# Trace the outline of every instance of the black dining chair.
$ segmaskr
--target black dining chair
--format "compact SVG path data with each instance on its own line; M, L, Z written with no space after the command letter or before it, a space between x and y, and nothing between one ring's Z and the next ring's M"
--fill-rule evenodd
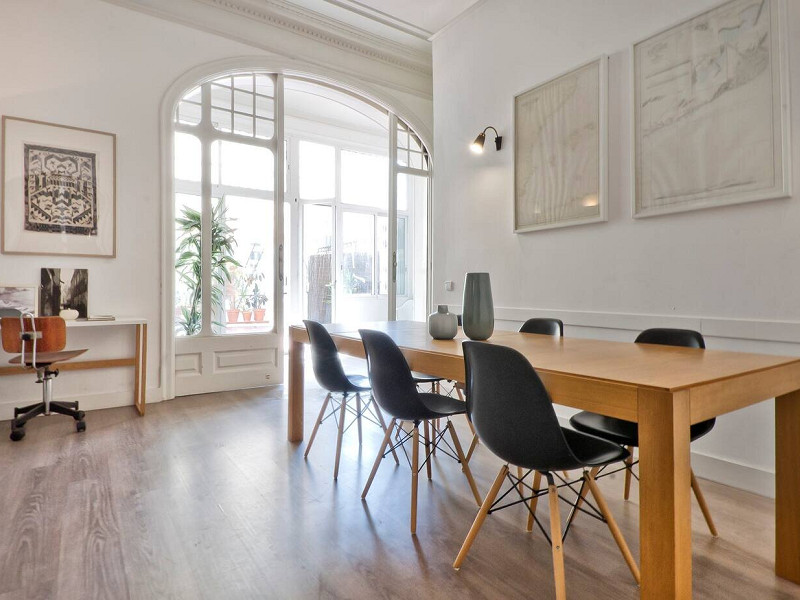
M390 443L392 434L400 421L414 424L411 432L399 428L399 440L391 445L390 450L401 448L408 457L404 444L411 439L411 506L410 529L412 534L416 534L418 476L422 466L419 459L420 436L419 425L435 419L446 419L446 426L431 437L431 428L426 427L424 438L426 453L424 464L430 465L432 453L430 448L438 448L441 453L449 455L460 463L476 502L480 506L481 499L450 417L466 413L466 406L464 402L445 395L419 392L406 359L391 337L380 331L359 330L366 352L369 375L373 395L378 405L392 417L362 494L362 500L366 497L383 458L388 454L386 450ZM449 432L452 442L451 447L444 438L445 432ZM429 480L432 473L428 470Z
M563 541L569 530L568 524L562 533L559 500L568 501L560 494L572 490L576 500L568 502L573 511L580 510L606 523L636 581L640 581L639 569L595 481L595 474L599 467L626 459L628 452L620 446L597 437L566 429L560 426L549 395L537 373L525 357L512 348L479 342L465 342L463 346L465 359L468 413L484 445L505 462L494 481L453 564L456 569L460 568L488 513L522 503L533 516L536 523L551 543L556 593L558 600L565 598ZM539 473L547 479L547 490L535 490L524 483L524 478L514 477L509 469L511 465ZM550 514L550 532L549 536L535 514L536 502L543 495L548 495ZM574 482L560 478L557 471L582 469L582 477ZM520 500L504 501L511 492L516 492ZM497 498L505 481L510 483L509 489ZM589 492L593 496L596 506L588 500ZM586 508L578 507L578 499Z
M625 476L624 499L629 500L631 480L635 463L633 449L639 447L638 428L637 423L584 411L572 416L569 423L576 430L601 437L627 448L630 454L625 461ZM640 332L634 343L663 345L705 349L704 337L698 332L692 330L663 328L653 328ZM716 537L718 533L700 486L692 469L691 474L691 485L711 534ZM715 425L714 418L691 425L689 435L692 442L709 433Z
M309 336L311 348L313 370L318 383L327 393L312 431L304 456L308 457L320 425L331 417L336 421L338 430L334 470L334 479L338 479L343 434L354 422L357 424L359 445L362 441L362 418L379 425L385 432L386 426L379 407L373 401L368 378L360 375L351 375L345 374L335 343L323 325L311 320L303 320ZM349 425L345 425L346 417L348 413L353 417ZM355 409L350 402L351 396L355 396ZM362 400L362 395L366 395L366 401ZM395 461L400 462L395 454Z

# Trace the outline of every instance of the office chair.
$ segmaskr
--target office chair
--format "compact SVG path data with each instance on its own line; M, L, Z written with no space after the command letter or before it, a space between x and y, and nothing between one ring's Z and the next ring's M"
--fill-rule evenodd
M412 475L410 531L413 536L416 531L418 476L422 466L419 460L420 432L419 425L425 424L425 433L422 440L425 444L426 455L424 460L429 480L431 476L430 464L433 447L438 447L439 451L450 456L459 462L476 501L479 506L481 499L468 464L465 459L459 439L450 419L454 415L465 414L466 406L463 402L445 395L419 392L406 359L394 341L384 332L359 330L365 348L372 391L376 401L392 418L362 494L362 500L366 497L382 460L386 456L392 433L400 421L413 423L412 432L400 430L401 439L390 447L390 452L401 447L405 453L404 443L412 441L410 466ZM435 419L446 419L447 423L444 429L431 436L429 422ZM444 439L445 431L450 432L452 447Z
M17 442L25 437L24 425L31 419L40 414L49 415L53 412L73 417L78 432L86 431L85 412L79 410L79 402L57 401L52 400L52 380L59 375L58 369L51 369L52 365L76 358L87 351L86 349L72 350L64 350L66 343L66 323L61 317L34 317L30 314L25 314L18 317L7 317L0 319L0 332L2 336L2 347L6 353L21 353L10 360L10 364L20 364L35 371L37 376L37 382L43 385L42 402L28 406L15 408L10 439Z
M625 476L624 499L628 501L634 464L633 449L639 445L638 424L620 419L583 411L570 418L570 424L576 430L606 439L627 448L630 454L625 461ZM703 337L699 332L681 329L654 328L643 331L637 336L635 343L677 346L704 349L705 345ZM703 494L692 469L691 472L691 485L711 534L716 537L718 533ZM689 435L692 442L709 433L715 425L714 418L691 425Z
M549 395L537 373L524 356L512 348L479 342L465 342L463 346L467 385L467 411L484 445L505 462L485 498L470 530L453 564L459 570L488 513L522 503L551 543L556 595L559 600L566 598L564 570L563 542L569 530L569 522L562 533L559 506L559 499L569 503L572 511L581 510L606 523L635 580L640 581L639 569L595 481L595 474L600 467L625 459L629 452L620 446L597 437L566 429L560 426ZM514 477L510 471L510 464L547 478L547 489L541 490L524 484L524 477ZM548 536L535 514L538 497L548 495L550 512L550 532ZM580 489L575 489L577 482L566 481L558 476L557 471L581 469ZM577 497L572 503L561 495L570 491ZM510 488L498 498L500 490L507 479ZM505 498L514 491L518 494L519 500ZM588 501L589 491L596 502L596 507Z

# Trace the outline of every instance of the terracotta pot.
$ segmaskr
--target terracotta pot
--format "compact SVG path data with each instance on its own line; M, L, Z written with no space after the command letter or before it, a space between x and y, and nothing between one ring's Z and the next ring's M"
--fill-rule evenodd
M238 309L231 309L226 311L227 317L227 322L230 323L235 323L237 322L239 318L240 310Z
M266 309L254 309L253 314L254 321L259 322L263 322L264 320Z
M245 310L246 311L242 311L242 318L244 322L249 322L251 319L252 313L251 311Z

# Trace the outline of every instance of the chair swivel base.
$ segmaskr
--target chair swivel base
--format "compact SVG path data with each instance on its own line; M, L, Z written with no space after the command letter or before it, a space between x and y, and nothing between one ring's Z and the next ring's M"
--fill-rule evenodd
M10 439L13 441L19 441L23 439L25 435L24 427L29 420L41 414L48 414L46 411L46 405L43 401L34 405L20 408L15 408L15 417L12 421ZM51 412L73 417L76 422L76 431L81 432L86 431L85 415L84 411L78 410L79 406L79 402L67 402L51 401L49 407Z

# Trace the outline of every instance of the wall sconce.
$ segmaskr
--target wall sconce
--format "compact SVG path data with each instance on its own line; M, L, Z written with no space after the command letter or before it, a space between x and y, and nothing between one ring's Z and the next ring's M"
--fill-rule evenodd
M494 127L490 126L484 129L476 138L470 146L471 152L478 154L482 154L487 131L490 129L494 131L495 135L495 143L497 152L501 149L502 142L502 138Z

